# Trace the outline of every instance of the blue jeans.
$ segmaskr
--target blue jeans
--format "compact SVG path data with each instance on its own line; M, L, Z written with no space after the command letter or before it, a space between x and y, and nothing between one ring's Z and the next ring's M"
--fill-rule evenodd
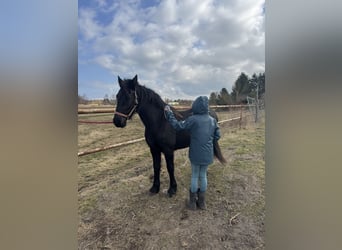
M208 165L198 165L191 163L192 172L191 179L191 185L190 189L192 193L194 193L198 191L198 180L200 183L200 191L202 192L206 191L207 187L207 173Z

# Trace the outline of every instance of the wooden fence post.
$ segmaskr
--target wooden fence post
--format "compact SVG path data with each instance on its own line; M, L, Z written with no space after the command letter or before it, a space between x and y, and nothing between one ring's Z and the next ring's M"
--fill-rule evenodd
M240 116L239 129L241 129L242 121L242 106L241 104L240 111Z

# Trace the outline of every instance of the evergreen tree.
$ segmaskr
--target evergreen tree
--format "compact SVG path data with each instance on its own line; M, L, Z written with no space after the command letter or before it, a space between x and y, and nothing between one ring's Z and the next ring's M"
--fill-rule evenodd
M244 73L242 72L239 76L237 80L235 82L232 93L233 101L236 103L240 103L246 100L246 98L250 91L249 84L249 80L248 76Z
M219 95L218 102L219 105L227 105L232 103L231 97L226 88L222 88Z
M260 73L258 76L259 92L259 97L263 96L265 93L265 73Z
M209 100L209 105L217 105L218 103L218 97L216 92L212 92L210 95Z
M250 91L248 95L249 96L253 98L257 97L256 96L256 92L258 88L259 82L259 78L255 73L251 76L253 77L249 80L249 89Z

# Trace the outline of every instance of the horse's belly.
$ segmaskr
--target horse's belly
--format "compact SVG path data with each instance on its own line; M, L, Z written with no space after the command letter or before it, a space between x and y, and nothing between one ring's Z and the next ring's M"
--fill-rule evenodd
M176 136L176 140L175 149L179 149L189 147L190 143L190 137L189 133L185 132L182 131L182 132L177 133Z

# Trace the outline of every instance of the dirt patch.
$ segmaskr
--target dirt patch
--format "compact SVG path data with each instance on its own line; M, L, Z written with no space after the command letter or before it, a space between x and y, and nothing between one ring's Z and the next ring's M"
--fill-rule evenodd
M217 161L209 167L208 174L207 211L190 211L185 208L185 202L189 195L190 171L187 149L176 151L175 160L175 174L178 184L177 194L171 198L166 195L169 182L165 165L163 162L161 177L161 192L152 196L147 192L152 184L151 176L153 173L152 162L147 145L143 142L118 149L101 152L79 158L79 211L79 228L78 233L79 249L264 249L264 231L265 205L264 188L265 184L264 173L264 122L257 125L251 125L241 129L221 125L222 136L220 143L223 153L228 161L227 167L220 165Z

